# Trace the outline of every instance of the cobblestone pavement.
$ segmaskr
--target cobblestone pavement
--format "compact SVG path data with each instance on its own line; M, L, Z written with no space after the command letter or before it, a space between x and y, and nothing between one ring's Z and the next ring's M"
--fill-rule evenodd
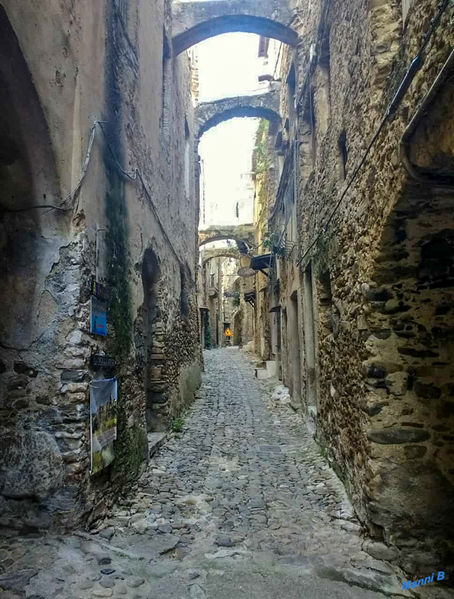
M254 379L252 366L246 355L234 348L206 352L206 372L200 396L186 416L183 432L170 437L153 458L137 487L96 530L57 537L4 537L0 542L1 598L56 599L106 597L145 599L160 597L197 599L364 598L414 596L402 590L403 574L394 570L388 563L374 558L362 549L367 548L375 555L386 550L383 546L367 544L340 483L321 456L299 416L288 407L271 399L270 384ZM425 589L417 596L438 598L453 596L439 586Z

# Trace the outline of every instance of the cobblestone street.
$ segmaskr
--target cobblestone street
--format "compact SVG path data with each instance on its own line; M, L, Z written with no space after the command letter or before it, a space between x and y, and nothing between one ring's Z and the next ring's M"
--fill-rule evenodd
M206 370L202 389L196 402L186 415L182 433L172 433L152 459L138 486L96 530L63 537L18 537L4 531L1 543L1 598L26 597L36 599L87 599L93 597L155 598L161 596L192 599L283 598L368 598L388 596L414 596L401 588L405 576L377 557L390 557L385 546L365 541L341 484L323 459L300 418L290 407L272 399L272 384L254 379L253 366L245 354L233 347L205 353ZM449 597L439 585L421 589L419 597Z

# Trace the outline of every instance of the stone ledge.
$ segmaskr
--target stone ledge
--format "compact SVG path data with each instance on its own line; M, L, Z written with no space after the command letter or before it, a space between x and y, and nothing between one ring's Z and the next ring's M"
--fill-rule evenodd
M159 448L163 444L167 437L167 433L159 432L154 433L147 433L148 449L148 453L150 459Z

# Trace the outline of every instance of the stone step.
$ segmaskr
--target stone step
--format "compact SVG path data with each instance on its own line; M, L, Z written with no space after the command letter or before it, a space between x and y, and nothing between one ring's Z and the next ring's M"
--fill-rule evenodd
M167 437L167 433L163 432L157 432L153 433L147 433L148 447L149 457L151 458L157 450L163 443Z
M276 376L277 370L277 365L275 361L267 361L264 363L264 367L259 367L255 368L255 377L262 380L271 378Z

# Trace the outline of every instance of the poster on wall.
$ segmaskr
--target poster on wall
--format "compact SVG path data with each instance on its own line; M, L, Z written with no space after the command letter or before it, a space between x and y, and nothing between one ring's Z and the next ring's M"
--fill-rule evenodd
M111 379L97 380L90 382L90 428L91 450L91 466L90 470L91 474L95 474L109 465L114 459L114 442L117 437L117 412L118 382L116 378Z
M103 336L107 336L107 307L105 303L93 295L91 298L91 308L90 329L90 333Z

